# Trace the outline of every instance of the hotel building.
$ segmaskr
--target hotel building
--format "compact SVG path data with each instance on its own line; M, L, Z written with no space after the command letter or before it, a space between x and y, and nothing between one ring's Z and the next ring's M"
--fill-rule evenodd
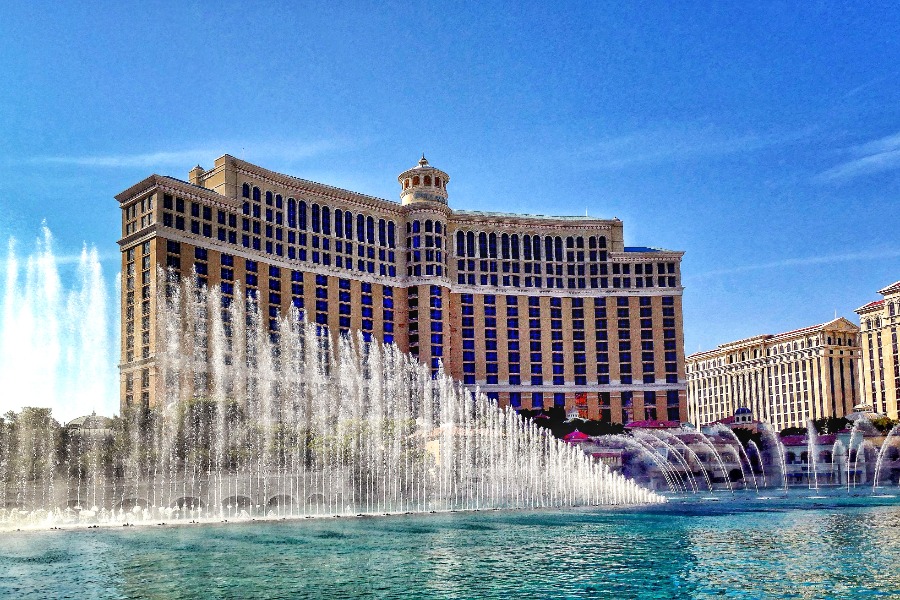
M749 408L756 417L771 424L778 430L788 427L805 427L807 420L833 416L840 417L851 412L860 397L857 371L860 354L857 339L859 328L847 319L838 318L827 323L775 335L761 335L721 345L717 349L693 354L686 358L688 399L690 420L697 425L704 425L731 416L740 408Z
M874 411L894 419L898 419L898 395L900 395L900 354L898 354L898 329L900 329L900 281L878 291L884 298L865 305L855 311L860 317L862 357L860 368L860 379L862 395L861 403L869 407Z
M275 330L277 316L296 306L306 319L337 333L360 331L369 340L396 344L436 371L442 363L446 373L507 405L527 409L563 406L585 410L591 418L615 422L649 419L686 420L680 266L682 252L624 246L622 221L589 217L560 217L453 210L448 204L449 175L424 160L399 175L400 203L276 173L225 154L208 170L195 166L186 181L154 174L116 196L122 210L122 314L121 397L122 407L137 403L156 405L155 338L157 266L185 275L195 272L201 284L220 286L226 299L241 289L256 299Z

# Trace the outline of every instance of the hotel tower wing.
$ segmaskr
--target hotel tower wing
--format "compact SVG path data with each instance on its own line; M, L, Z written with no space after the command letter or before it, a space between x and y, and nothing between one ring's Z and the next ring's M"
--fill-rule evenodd
M621 220L454 210L448 204L449 175L422 160L399 175L400 203L285 175L224 155L208 171L197 165L186 181L154 174L116 196L122 210L121 401L123 406L157 404L157 366L154 359L157 312L157 268L168 269L180 277L196 276L200 285L220 286L226 304L237 292L254 298L275 333L279 317L292 312L335 333L360 332L366 340L396 344L436 371L440 368L472 388L477 387L503 405L527 409L561 406L586 412L590 418L614 422L650 419L686 420L680 262L683 252L624 246Z

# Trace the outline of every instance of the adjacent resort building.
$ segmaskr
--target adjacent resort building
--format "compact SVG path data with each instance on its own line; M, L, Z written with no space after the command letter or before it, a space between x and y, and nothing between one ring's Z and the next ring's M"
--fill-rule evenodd
M778 430L788 427L806 427L807 420L833 416L841 417L852 412L858 400L860 384L858 370L861 353L858 342L859 327L843 317L826 323L775 335L761 335L721 345L717 349L693 354L686 358L690 422L700 426L724 419L734 414L741 408L749 409L757 418L770 423Z
M900 354L898 354L898 329L900 329L900 281L878 291L884 298L865 305L854 311L860 316L862 357L860 372L861 403L869 409L894 419L898 419L898 395L900 395Z
M195 166L186 181L154 174L116 196L122 210L122 309L121 405L156 405L155 339L157 267L167 268L185 277L195 272L201 285L220 286L226 300L241 292L256 300L276 331L278 317L295 307L303 317L335 333L360 332L368 340L397 344L436 372L442 367L451 376L518 410L563 406L585 411L590 418L613 422L653 419L686 420L680 262L683 252L624 246L622 221L589 217L561 217L454 210L448 204L449 175L423 159L399 175L400 203L378 198L274 172L225 154L208 170Z

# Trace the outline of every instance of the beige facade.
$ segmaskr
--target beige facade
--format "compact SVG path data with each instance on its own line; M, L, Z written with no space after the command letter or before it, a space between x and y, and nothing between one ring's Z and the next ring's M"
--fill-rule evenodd
M154 337L156 313L156 268L164 267L185 276L195 271L201 284L220 286L226 299L239 292L254 296L275 329L277 316L295 308L307 319L336 332L360 331L374 341L393 342L436 371L442 366L452 376L516 408L588 405L589 416L615 422L652 418L686 420L680 265L682 252L624 246L622 221L587 217L559 217L452 210L447 203L449 176L424 160L399 176L401 203L380 199L277 173L226 155L209 171L196 166L187 182L155 174L116 196L123 213L122 262L122 404L155 405Z
M900 281L878 291L884 298L865 305L855 311L860 317L862 357L860 367L860 379L862 395L862 403L874 411L894 419L898 419L898 395L900 395L900 354L898 354L898 329L900 329Z
M703 425L731 416L741 407L750 409L756 417L771 424L777 429L806 426L807 420L833 416L840 417L851 412L859 399L858 365L860 356L858 341L859 328L847 319L838 318L830 322L775 335L762 335L721 345L717 349L693 354L686 358L689 413L692 423Z

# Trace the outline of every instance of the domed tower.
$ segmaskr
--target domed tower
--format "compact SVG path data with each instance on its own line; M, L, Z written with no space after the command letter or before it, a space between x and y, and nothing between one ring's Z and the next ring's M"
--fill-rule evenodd
M406 205L419 202L436 202L446 205L448 196L446 187L450 176L445 172L430 165L423 154L416 167L406 170L397 177L401 187L401 204Z
M449 279L447 247L449 236L447 225L452 210L448 207L446 186L450 177L445 172L430 166L424 154L416 166L399 175L398 180L401 186L401 203L406 209L405 267L408 284L406 288L408 308L409 351L423 363L430 365L432 373L437 373L445 354L445 331L449 331Z

